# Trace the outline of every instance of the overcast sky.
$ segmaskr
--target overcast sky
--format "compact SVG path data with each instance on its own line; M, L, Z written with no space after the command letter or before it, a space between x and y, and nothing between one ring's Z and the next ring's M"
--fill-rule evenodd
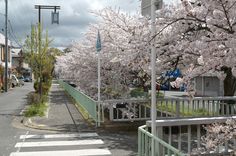
M119 8L126 12L131 13L140 12L140 7L141 3L140 0L8 0L9 4L9 19L11 23L14 34L18 40L24 40L26 36L30 33L30 28L31 24L35 24L38 20L38 10L34 9L34 5L40 4L41 5L57 5L61 6L60 15L60 25L51 25L51 11L47 10L43 10L42 12L43 30L47 29L50 37L54 39L53 46L61 47L65 47L72 42L80 39L90 23L94 23L97 19L88 12L91 10L96 10L101 9L105 7ZM5 0L0 0L0 32L3 33L2 29L4 29L4 18L3 14L5 13ZM10 38L12 38L13 34L11 30Z

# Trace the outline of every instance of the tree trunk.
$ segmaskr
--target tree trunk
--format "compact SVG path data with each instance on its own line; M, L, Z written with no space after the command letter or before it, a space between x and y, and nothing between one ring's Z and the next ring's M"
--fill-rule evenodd
M143 87L143 91L148 93L149 89L149 87L144 85L141 87Z
M224 96L234 96L234 95L236 88L236 78L232 75L231 68L225 68L224 70L227 75L224 81Z

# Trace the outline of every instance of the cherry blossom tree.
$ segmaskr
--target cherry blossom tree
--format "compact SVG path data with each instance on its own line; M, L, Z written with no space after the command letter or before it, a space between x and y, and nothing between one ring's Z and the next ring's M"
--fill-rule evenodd
M201 139L202 143L204 146L199 149L198 148L194 149L193 148L192 154L196 155L206 153L218 152L220 146L224 146L227 144L228 147L232 149L234 145L233 143L236 136L236 123L235 119L229 119L224 123L214 123L204 127L206 133ZM235 152L234 150L234 154L236 154Z
M174 68L180 68L185 75L182 81L176 82L176 86L178 82L188 82L193 78L206 73L213 73L218 76L222 80L224 80L224 96L233 96L236 88L236 66L235 51L236 39L235 35L236 25L236 1L234 0L182 0L182 4L175 7L169 7L169 13L166 13L167 9L161 11L161 16L158 20L158 24L164 26L159 33L163 33L164 38L160 40L157 40L157 47L159 51L159 66L163 66L163 69L171 66Z
M109 8L94 12L92 13L101 19L97 24L91 25L82 42L78 43L74 43L72 53L67 56L69 61L65 61L67 66L64 75L79 79L81 76L80 83L81 85L93 86L95 89L96 79L96 51L95 46L97 31L99 29L101 34L103 47L102 54L103 66L105 74L103 82L110 81L109 76L120 72L129 79L138 79L142 87L147 91L150 84L150 44L153 39L158 52L157 59L157 71L162 72L167 70L179 68L184 75L183 79L178 79L173 85L178 86L182 83L187 83L189 91L193 90L190 83L193 78L206 73L213 73L224 81L224 94L227 96L232 96L236 88L236 81L235 77L236 73L235 62L235 45L236 41L235 36L236 21L235 23L236 5L235 0L182 0L182 3L175 6L166 6L156 14L158 15L156 25L157 32L155 36L150 36L150 23L149 19L138 15L129 15L118 10L115 11ZM82 84L82 73L89 74L88 68L94 73L88 77L93 81L85 84ZM110 69L112 69L111 75L108 74ZM121 77L119 75L119 80L123 81Z
M56 70L60 74L62 78L69 79L76 79L77 82L80 89L85 91L93 97L96 97L97 88L97 59L95 46L98 28L100 30L102 41L102 50L101 54L102 58L102 82L103 94L108 96L112 94L112 98L122 96L121 93L125 94L128 90L128 86L134 79L138 79L141 86L147 90L150 82L149 65L149 48L144 45L148 43L148 39L142 38L140 36L150 37L148 29L149 21L145 18L140 18L136 16L131 16L118 11L120 10L115 11L109 8L108 8L92 13L101 18L101 21L94 25L90 26L89 30L85 33L83 41L74 43L71 49L73 51L58 58ZM118 90L120 93L116 94L113 90Z

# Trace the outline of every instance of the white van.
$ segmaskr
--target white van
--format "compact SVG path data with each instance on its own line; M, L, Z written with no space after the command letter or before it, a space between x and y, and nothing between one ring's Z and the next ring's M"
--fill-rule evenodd
M14 87L19 85L19 81L15 75L13 74L11 75L12 87Z

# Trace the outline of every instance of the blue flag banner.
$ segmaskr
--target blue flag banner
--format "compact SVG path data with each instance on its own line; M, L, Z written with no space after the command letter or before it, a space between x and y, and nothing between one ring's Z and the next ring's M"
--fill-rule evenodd
M97 39L96 46L97 52L100 52L101 50L101 42L100 33L98 29Z

